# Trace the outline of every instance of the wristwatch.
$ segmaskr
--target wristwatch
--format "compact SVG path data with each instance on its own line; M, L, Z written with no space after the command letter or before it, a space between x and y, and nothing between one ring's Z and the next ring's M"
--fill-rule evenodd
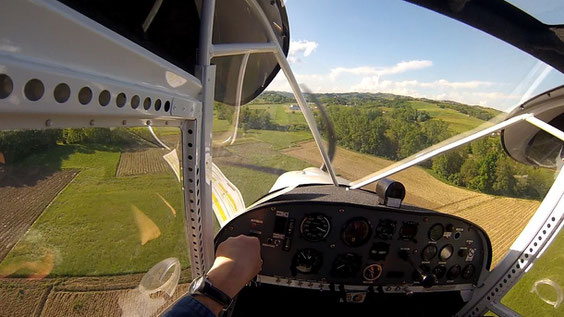
M231 305L233 299L222 291L212 285L207 276L207 275L194 279L190 285L188 293L190 295L203 295L210 298L215 301L221 305L226 309Z

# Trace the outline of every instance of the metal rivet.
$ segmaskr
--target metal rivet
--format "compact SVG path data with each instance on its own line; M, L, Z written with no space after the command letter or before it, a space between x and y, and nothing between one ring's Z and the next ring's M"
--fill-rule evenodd
M271 211L275 211L276 209L276 207L271 207Z
M91 120L89 124L92 126L96 125L95 124L95 120Z
M226 229L229 231L233 231L234 229L234 227L232 226L230 226Z
M332 249L336 247L336 244L332 243L332 245L331 243L329 247Z
M48 128L49 127L52 125L52 122L49 118L48 120L46 120L45 124Z
M339 213L344 213L345 211L345 210L341 208L341 209L338 210Z

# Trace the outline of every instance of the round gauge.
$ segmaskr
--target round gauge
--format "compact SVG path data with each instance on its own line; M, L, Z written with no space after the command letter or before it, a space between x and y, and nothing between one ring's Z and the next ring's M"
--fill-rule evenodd
M447 279L452 280L458 277L461 271L461 267L458 265L454 265L448 270L447 275Z
M432 271L432 272L436 277L440 279L441 278L445 275L446 271L446 267L443 265L439 265L435 267L434 267Z
M376 280L381 276L382 272L382 266L378 264L372 264L366 267L365 267L363 271L363 275L364 279L368 281L372 281Z
M409 241L410 240L415 241L415 237L418 231L418 223L409 221L410 222L404 222L399 232L399 239L401 240L405 240Z
M318 271L322 264L322 253L314 249L301 249L296 252L293 258L292 263L292 270L295 274L296 271L305 274L312 274Z
M443 225L437 223L431 227L428 234L431 241L437 241L441 239L443 235L445 230Z
M309 241L315 242L323 240L329 234L330 228L330 223L329 219L325 216L321 214L312 214L306 216L301 223L300 230L303 238Z
M437 253L437 249L436 245L432 244L428 244L423 250L421 254L423 260L426 261L430 261Z
M357 247L363 244L370 239L372 231L369 221L361 217L350 219L345 225L341 233L341 238L345 244L351 247Z
M463 270L461 275L463 278L468 280L469 279L473 276L475 272L475 267L471 264L467 264L469 265L465 266Z
M375 230L377 239L378 238L384 240L392 239L393 236L395 232L396 225L396 221L393 221L389 219L382 219L384 220L380 220Z
M359 255L352 253L346 253L338 255L334 262L332 267L331 274L336 277L343 278L348 278L354 276L359 270L361 266L361 258Z
M439 257L441 261L445 261L447 260L453 255L454 249L452 245L448 244L442 248L439 254Z

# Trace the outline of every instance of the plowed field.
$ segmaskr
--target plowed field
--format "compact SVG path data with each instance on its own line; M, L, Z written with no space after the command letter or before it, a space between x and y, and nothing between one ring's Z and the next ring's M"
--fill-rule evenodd
M178 286L172 298L157 296L142 295L136 288L144 274L134 274L118 276L98 277L86 277L57 279L29 280L10 278L0 280L0 316L154 316L162 312L172 303L187 292L190 279L190 273L189 269L182 272Z
M168 150L157 148L141 148L121 153L119 164L116 173L117 177L126 176L141 175L151 173L165 173L171 169L163 158L163 155L167 154Z
M499 262L539 206L540 202L536 201L494 196L475 192L446 184L433 177L422 168L414 167L396 174L392 178L403 183L407 191L405 202L411 204L459 216L469 220L481 226L488 234L492 242L493 252L492 267ZM339 148L333 161L336 173L350 180L355 180L394 163L388 160ZM309 162L314 166L321 166L321 158L314 142L305 142L296 147L286 150L284 154Z
M78 170L67 170L51 173L45 170L33 169L14 169L0 176L0 196L3 200L0 204L0 261L4 258L14 245L30 227L43 211L56 196L77 174Z

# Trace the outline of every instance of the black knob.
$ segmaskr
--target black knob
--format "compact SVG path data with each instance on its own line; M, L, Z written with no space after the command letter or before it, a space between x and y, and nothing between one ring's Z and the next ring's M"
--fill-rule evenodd
M427 275L423 275L422 278L421 285L425 288L429 288L437 284L438 283L438 279L436 275L434 274L429 274Z

